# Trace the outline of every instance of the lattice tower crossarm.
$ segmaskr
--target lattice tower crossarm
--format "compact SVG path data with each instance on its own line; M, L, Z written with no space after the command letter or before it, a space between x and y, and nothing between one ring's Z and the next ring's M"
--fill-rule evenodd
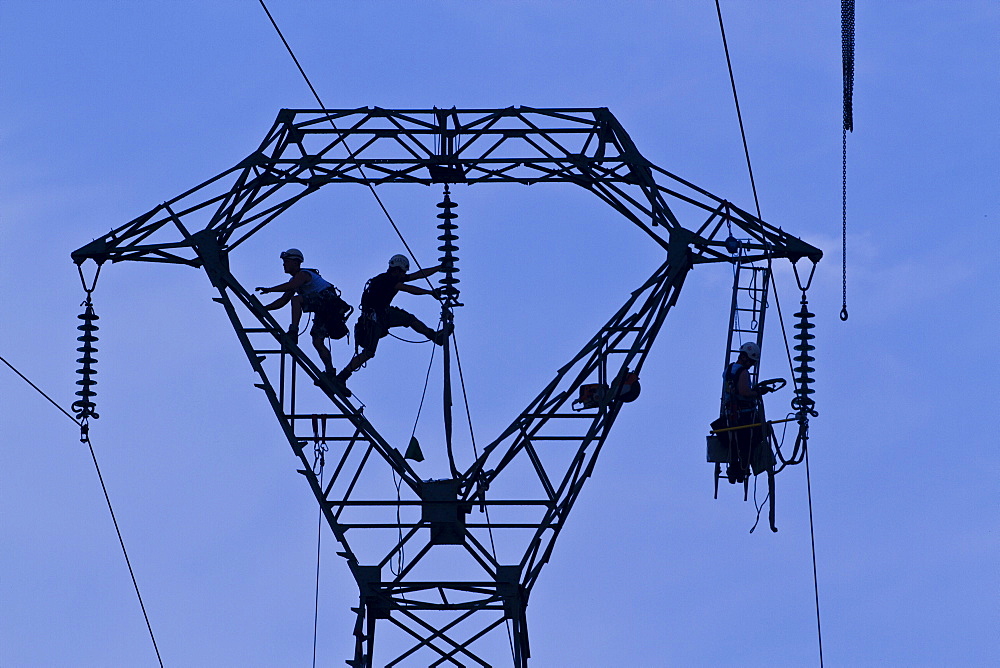
M607 109L521 109L451 110L443 119L440 110L388 111L383 109L283 111L258 150L233 168L74 252L73 260L169 262L204 268L271 406L359 587L353 666L373 666L376 626L408 639L408 647L387 663L487 665L482 648L510 625L514 665L523 668L530 657L525 612L530 593L624 403L620 390L628 372L639 373L689 270L697 263L729 261L722 235L733 225L745 231L748 258L820 259L820 251L647 162ZM301 198L330 183L532 183L563 181L588 189L645 232L666 252L666 259L474 462L460 463L449 481L425 481L365 416L362 405L339 391L259 302L228 270L229 253ZM582 385L596 380L606 388L589 413L569 410ZM329 447L332 472L323 484L309 459L308 445ZM688 229L681 226L667 203L671 198L706 216ZM497 558L488 546L490 529L514 559ZM401 480L399 496L387 484L386 468ZM380 537L372 542L352 539L361 531Z

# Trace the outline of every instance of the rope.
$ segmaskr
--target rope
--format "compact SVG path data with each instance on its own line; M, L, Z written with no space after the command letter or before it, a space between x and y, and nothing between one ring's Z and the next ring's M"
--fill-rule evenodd
M393 482L395 486L397 494L397 504L396 513L398 536L400 547L396 567L390 561L390 569L394 576L398 576L403 570L405 563L405 549L402 544L403 540L403 535L401 523L401 489L402 477L397 477L394 469L392 469ZM418 425L426 395L429 382L429 377L433 364L434 357L436 352L436 346L433 346L426 374L420 401L411 434L410 443L415 437L416 429Z
M258 0L260 4L303 78L321 109L327 108L320 97L273 17L263 0ZM359 166L359 171L367 186L398 237L419 270L424 270L415 254L405 239L373 186L368 179L363 167ZM335 130L339 130L331 118L330 123ZM424 277L430 287L434 288L428 277ZM344 141L345 148L350 151L346 141Z
M471 412L466 390L458 346L457 338L453 331L452 338L455 349L456 363L459 373L460 382L470 433L470 438L476 461L479 458L478 449L475 438L471 415ZM496 560L496 549L488 507L484 504L483 506L486 518L486 522L490 539L492 557ZM512 634L510 626L510 620L505 619L505 622L512 658L515 664L517 663L516 653L514 648Z
M430 342L430 339L420 340L419 341L409 340L396 335L389 331L389 335L396 339L406 343L417 344L427 343Z
M321 545L323 513L321 507L318 515L317 534L316 569L315 585L314 608L314 631L313 644L312 667L316 668L317 660L318 622L320 583ZM321 457L319 480L319 486L323 489L323 462Z

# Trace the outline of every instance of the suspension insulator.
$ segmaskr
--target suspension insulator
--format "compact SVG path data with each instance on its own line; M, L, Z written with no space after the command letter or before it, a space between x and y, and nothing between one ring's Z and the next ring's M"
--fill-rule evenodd
M97 360L94 356L98 349L93 344L100 339L94 334L99 328L94 322L99 319L94 310L92 305L88 300L85 312L77 317L84 322L77 329L83 333L76 339L83 344L76 349L83 356L76 361L84 366L76 371L83 377L75 383L82 388L74 394L80 398L72 404L72 409L78 419L82 420L92 417L96 419L100 416L95 412L96 405L93 400L97 393L92 388L98 383L93 377L97 372L93 367Z
M457 285L460 281L456 276L459 269L455 264L459 258L454 253L459 249L455 243L459 237L454 233L457 227L452 221L458 216L451 210L457 206L450 198L449 192L446 188L443 201L436 205L443 210L436 216L443 221L438 227L443 233L437 238L443 244L437 248L444 253L439 259L440 264L444 267L443 277L440 281L442 298L447 306L459 306L458 300L459 292Z
M816 336L809 331L816 326L809 320L815 315L809 311L806 297L804 292L800 304L800 311L794 315L800 320L793 326L800 331L792 337L799 343L792 348L799 353L793 359L799 364L795 367L796 379L796 385L795 396L792 401L792 408L801 414L818 415L814 409L815 403L811 396L815 391L810 387L814 380L810 375L816 370L810 365L815 359L810 353L816 348L810 343Z

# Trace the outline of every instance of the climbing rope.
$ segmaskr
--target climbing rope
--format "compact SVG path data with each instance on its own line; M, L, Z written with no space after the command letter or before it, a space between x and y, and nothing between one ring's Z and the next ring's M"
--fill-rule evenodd
M473 449L475 460L479 458L469 403L462 368L457 340L457 336L453 334L452 338L455 348L456 364L458 369L460 382L470 435L470 439ZM490 539L491 551L494 561L498 560L488 506L484 502L482 508L485 515L488 532ZM505 618L505 622L512 658L515 665L517 661L510 624L510 620ZM479 491L484 501L488 485L481 487Z
M314 459L312 468L318 479L318 484L321 490L324 485L325 454L329 450L326 442L327 422L326 417L320 418L315 415L312 419L312 426L314 438ZM323 512L321 507L318 515L314 607L314 628L312 666L315 668L317 663L318 625L319 600L320 588L321 545L323 518Z
M396 475L395 469L391 469L393 480L397 495L396 515L399 545L399 550L395 566L390 561L390 570L394 576L398 576L403 570L405 566L405 550L403 546L403 537L401 517L401 491L402 477ZM430 376L437 347L432 345L431 353L419 404L407 450L407 455L419 453L419 444L415 435L426 396ZM422 460L422 453L419 461Z

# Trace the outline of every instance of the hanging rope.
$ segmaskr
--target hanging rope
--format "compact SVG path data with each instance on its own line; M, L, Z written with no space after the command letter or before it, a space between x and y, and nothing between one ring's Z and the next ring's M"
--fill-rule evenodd
M475 461L479 458L471 414L470 406L467 395L457 341L457 336L452 335L452 339L454 343L456 360L470 435ZM489 485L481 485L478 491L484 501L482 508L486 518L486 522L490 539L491 551L494 561L498 560L488 507L485 503L485 495ZM513 642L510 620L505 618L505 622L513 663L517 663L516 653Z
M326 443L327 421L325 417L320 418L314 416L311 421L315 440L313 470L317 474L319 487L323 489L324 481L325 454L329 450ZM317 528L317 539L314 608L314 628L312 666L315 668L317 663L318 623L320 584L321 548L323 517L322 507L320 507Z

